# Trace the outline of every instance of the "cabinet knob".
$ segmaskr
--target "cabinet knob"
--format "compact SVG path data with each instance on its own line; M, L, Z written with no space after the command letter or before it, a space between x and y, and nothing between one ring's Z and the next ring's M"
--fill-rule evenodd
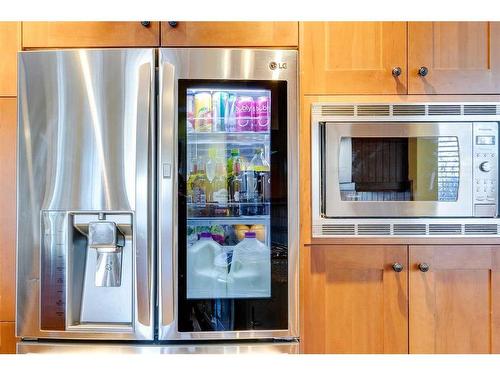
M178 24L178 22L176 21L168 21L168 25L173 28L176 28Z
M401 263L397 263L397 262L392 265L393 270L398 273L403 271L404 267Z
M429 264L425 263L421 263L417 265L419 266L418 267L421 272L425 272L429 271L430 267Z
M428 73L428 68L424 66L423 66L419 68L418 73L421 77L425 77Z
M402 69L399 67L394 67L392 70L392 75L395 77L399 77L401 75Z
M141 25L145 27L149 27L151 23L150 21L141 21Z

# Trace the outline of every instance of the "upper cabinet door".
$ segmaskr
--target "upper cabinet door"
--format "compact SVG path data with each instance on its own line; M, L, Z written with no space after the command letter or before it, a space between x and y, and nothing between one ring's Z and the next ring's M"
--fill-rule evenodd
M408 58L409 94L500 94L500 22L409 22L409 54ZM422 67L422 75L418 74Z
M23 22L23 48L43 48L76 47L150 47L159 46L159 22L57 22Z
M407 22L300 22L301 85L304 94L407 94L407 77L406 67L407 53L406 47L407 29Z
M298 22L162 22L161 33L162 36L161 41L162 46L201 46L214 47L218 46L223 47L297 47L298 43Z
M20 50L21 32L21 22L0 22L0 96L17 96L17 51Z
M410 354L457 354L500 353L500 246L449 246L410 246L410 275L409 279L410 321L409 327L410 337Z

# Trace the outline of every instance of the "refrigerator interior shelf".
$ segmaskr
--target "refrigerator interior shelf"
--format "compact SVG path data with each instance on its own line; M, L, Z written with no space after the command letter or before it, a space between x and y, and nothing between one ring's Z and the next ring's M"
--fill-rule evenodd
M203 225L228 224L246 224L244 225L253 224L269 224L270 220L270 216L266 215L264 216L247 216L229 217L231 216L223 217L213 217L209 216L197 217L189 217L187 220L189 225Z
M188 139L188 144L236 144L241 144L270 143L270 136L269 132L190 132L187 137Z

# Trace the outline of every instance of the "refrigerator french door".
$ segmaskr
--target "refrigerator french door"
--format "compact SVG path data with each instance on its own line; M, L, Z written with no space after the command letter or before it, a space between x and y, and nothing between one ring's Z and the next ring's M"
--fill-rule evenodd
M201 49L159 49L158 208L159 340L271 338L292 338L298 336L298 223L297 71L296 52L279 50Z
M29 51L19 53L19 90L17 194L17 270L16 335L22 338L40 339L153 340L155 316L154 239L155 117L155 51L151 49L111 49L104 50Z

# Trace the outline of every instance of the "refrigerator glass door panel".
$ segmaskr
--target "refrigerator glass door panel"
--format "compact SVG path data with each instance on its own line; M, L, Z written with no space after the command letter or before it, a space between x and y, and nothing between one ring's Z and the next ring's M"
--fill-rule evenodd
M178 80L178 118L179 202L178 231L179 245L178 266L179 330L183 332L287 329L288 317L287 258L288 254L287 201L287 178L286 81L234 81Z
M217 49L162 49L160 53L160 161L159 172L162 176L159 187L159 228L160 314L159 339L214 339L292 337L297 336L298 231L297 212L298 197L296 119L296 51L280 51ZM274 61L281 61L288 70L276 71Z
M22 337L41 338L153 340L154 320L153 252L153 222L154 132L154 49L81 50L21 52L19 59L19 79L17 245L17 335ZM118 265L122 273L120 285L99 287L95 281L97 250L89 247L88 232L89 222L98 220L99 212L115 224L125 238L117 254L123 254L123 263Z

